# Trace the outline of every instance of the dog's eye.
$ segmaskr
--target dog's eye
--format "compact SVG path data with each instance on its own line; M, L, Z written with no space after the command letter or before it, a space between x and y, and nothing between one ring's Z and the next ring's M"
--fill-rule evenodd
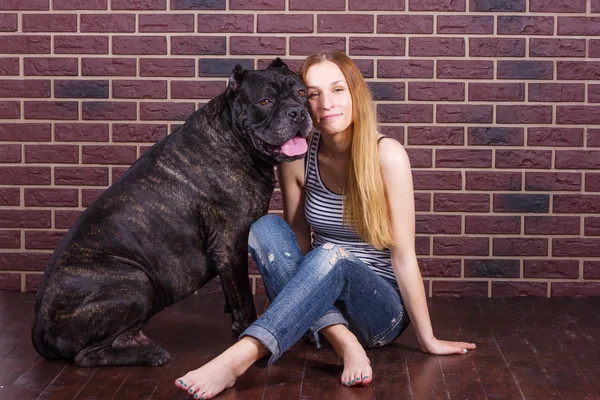
M267 105L271 103L270 100L266 99L264 99L260 101L260 104L264 106L265 105Z
M306 93L304 89L303 91L302 89L298 91L298 95L301 97L305 97Z

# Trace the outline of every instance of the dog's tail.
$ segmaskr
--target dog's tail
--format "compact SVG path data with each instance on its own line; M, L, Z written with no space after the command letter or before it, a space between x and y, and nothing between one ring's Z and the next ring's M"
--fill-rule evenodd
M39 319L40 318L36 318L32 330L32 337L31 337L33 346L40 355L49 360L54 360L63 358L55 351L51 348L53 347L49 342L47 338L47 333L45 328L41 326Z

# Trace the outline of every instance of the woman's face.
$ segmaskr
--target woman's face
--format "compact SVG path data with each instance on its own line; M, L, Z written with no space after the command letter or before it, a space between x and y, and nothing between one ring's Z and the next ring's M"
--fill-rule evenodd
M345 78L341 70L335 63L326 60L311 66L307 71L304 78L308 91L309 106L315 128L320 132L324 134L332 134L344 131L350 129L353 121L352 104L352 98Z

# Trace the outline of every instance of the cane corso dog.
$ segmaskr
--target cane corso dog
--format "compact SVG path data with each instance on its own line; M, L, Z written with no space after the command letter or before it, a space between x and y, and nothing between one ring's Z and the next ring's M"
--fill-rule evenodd
M267 212L275 181L273 165L301 158L306 151L306 138L313 125L307 110L306 89L301 80L278 58L264 70L245 70L239 65L234 69L227 89L189 117L182 126L150 148L82 214L58 245L48 263L36 301L32 338L35 349L45 358L69 360L80 366L137 365L159 365L171 359L169 353L155 344L142 333L142 327L156 313L193 293L218 275L232 314L232 331L238 334L257 318L248 277L247 248L249 229L252 223Z

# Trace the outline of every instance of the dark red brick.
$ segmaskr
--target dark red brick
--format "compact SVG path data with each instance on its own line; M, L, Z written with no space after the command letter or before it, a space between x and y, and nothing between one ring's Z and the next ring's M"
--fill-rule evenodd
M433 78L434 64L432 60L377 60L378 78Z
M25 11L40 10L49 10L49 0L29 0L26 2L19 0L4 0L0 5L0 10L21 10Z
M52 0L54 10L107 10L107 6L108 0Z
M553 257L600 257L600 239L570 238L555 238L552 245L553 249Z
M431 211L431 195L428 193L415 193L415 210L418 211Z
M523 271L523 276L526 278L550 278L577 279L579 276L579 260L547 260L524 260Z
M498 105L496 108L496 122L500 124L548 124L552 123L552 106L536 106L514 105Z
M77 163L79 160L79 148L75 145L58 145L53 144L49 145L25 145L25 163Z
M469 83L469 101L490 101L494 102L505 101L524 101L525 93L525 83Z
M600 80L600 62L592 61L557 61L557 78L560 80Z
M548 239L535 239L519 237L507 238L499 238L495 237L493 240L493 256L548 256Z
M556 106L556 122L559 124L600 124L600 106L587 106L582 105L578 106Z
M521 182L522 178L520 172L490 172L468 171L466 173L466 190L473 190L498 191L517 191L521 190Z
M181 103L169 102L165 103L161 102L144 102L140 104L140 120L185 120L195 109L194 103Z
M30 292L34 292L38 291L43 279L43 274L25 274L25 283L26 291Z
M78 102L74 101L24 101L24 114L26 119L41 119L64 120L78 120Z
M524 57L526 49L526 39L518 38L499 38L489 37L481 38L475 37L469 39L469 56L474 57Z
M435 167L440 168L440 167L455 168L490 168L492 165L492 150L464 149L438 149L436 152L436 158Z
M443 281L433 280L432 295L436 297L438 296L443 297L465 297L469 298L474 297L488 297L488 282L484 281Z
M230 0L230 10L237 10L241 9L246 10L285 10L285 0Z
M465 56L465 43L463 38L448 38L426 37L415 37L409 39L409 56L413 57L418 56L441 57L461 57Z
M549 204L550 196L546 194L494 194L494 206L493 208L494 212L526 213L549 213Z
M553 212L558 213L600 213L600 195L572 195L562 194L553 196Z
M234 33L250 33L254 32L254 16L250 14L198 14L198 32ZM266 15L259 15L259 25L262 16L268 16ZM275 17L272 13L267 15ZM312 28L312 17L310 23ZM275 20L279 20L277 17ZM191 27L193 28L193 22Z
M424 215L416 215L416 234L461 234L461 217L458 215L433 215L428 214Z
M591 192L600 192L600 174L586 173L585 182L586 180L585 189L586 191Z
M473 12L487 11L510 12L526 12L526 0L470 0L470 11Z
M319 14L317 17L317 33L374 33L374 16L367 14ZM300 16L305 17L306 21L299 22L293 21L287 22L285 18L279 18L271 20L271 15L261 15L258 20L259 24L258 28L258 32L262 32L260 27L261 17L268 18L271 22L271 29L280 24L287 27L283 32L312 32L312 15ZM294 29L295 25L302 29L309 27L310 30L303 30L299 31ZM281 28L278 30L263 31L266 32L282 32ZM287 30L289 26L292 30Z
M165 36L113 36L112 41L112 52L116 55L167 55L167 42ZM173 43L178 39L175 37L171 38L173 48L177 46ZM174 53L172 48L172 54L178 54Z
M0 184L7 185L49 185L51 182L51 167L26 167L16 166L14 167L0 167L1 176L0 177Z
M587 145L590 147L600 147L600 129L591 129L591 127L588 131Z
M580 191L581 187L581 173L567 173L525 172L525 190L532 191Z
M554 17L550 16L498 16L497 25L497 33L500 35L525 35L529 36L534 35L554 35Z
M88 207L98 198L104 193L105 189L82 189L82 207Z
M465 85L461 82L409 82L408 87L408 99L415 101L465 101Z
M553 282L551 288L551 297L600 297L600 282Z
M583 129L579 128L528 128L528 146L542 146L565 147L583 147Z
M493 79L493 61L453 60L437 60L437 78L444 79Z
M41 189L25 188L24 190L25 206L40 207L78 207L78 189Z
M532 235L579 235L580 231L580 217L567 217L545 216L525 216L525 234Z
M548 80L553 79L553 62L551 61L512 60L500 60L498 63L497 79L541 79Z
M199 61L199 77L230 77L234 68L238 64L247 69L254 69L254 64L253 60L245 59L224 58L222 59L216 58L212 59L208 58L201 58ZM273 60L270 58L267 65Z
M19 119L21 115L20 102L16 101L0 101L0 119Z
M5 249L11 249L20 248L20 231L0 231L0 248Z
M466 11L466 0L409 0L409 11L440 11L444 12L453 11Z
M574 13L586 13L586 0L530 0L529 11L532 12L541 12Z
M432 34L433 30L434 16L430 15L377 15L377 33L382 34Z
M419 260L419 264L422 275L426 277L460 277L461 273L461 261L457 259L424 258Z
M377 101L400 101L405 100L405 84L402 82L368 82L368 85L374 100Z
M20 71L19 62L19 57L0 57L0 76L14 76L19 75L19 69Z
M600 103L600 85L596 85L590 84L588 86L588 102L591 103Z
M584 279L600 279L600 261L585 261L584 264Z
M54 80L55 87L54 92L56 98L108 98L109 93L108 82L107 80L81 80L77 81L73 80Z
M108 32L131 33L135 32L136 28L136 22L135 15L131 14L81 14L80 28L81 32ZM140 18L146 17L143 14Z
M20 188L0 188L0 206L20 206ZM2 215L0 215L0 227L6 227L2 225ZM7 212L12 212L11 210Z
M136 148L133 146L104 146L82 145L82 164L123 164L130 165L136 158Z
M467 259L465 262L465 277L514 278L518 278L520 275L520 260L500 259Z
M232 36L230 39L230 54L235 55L285 55L286 45L286 40L284 37L264 36L257 37L237 36ZM305 38L290 38L290 54L299 54L292 52L293 45L292 39L300 40Z
M472 146L477 145L482 145L501 146L505 145L510 146L522 146L524 143L524 128L492 127L470 127L468 130L468 144Z
M13 210L0 210L0 228L50 228L51 224L51 210L19 210L18 213Z
M434 193L434 211L439 212L490 212L490 194L479 194L447 193Z
M137 108L136 103L128 102L121 102L100 101L96 102L82 102L82 118L85 120L136 120Z
M328 1L314 0L289 0L289 10L294 11L345 11L346 1L344 0L332 0ZM238 0L236 1L244 2L244 0ZM285 0L281 0L282 5Z
M166 10L166 0L111 0L111 9L114 10Z
M415 190L460 190L462 187L462 180L461 173L457 171L456 172L436 171L413 171L413 182Z
M467 215L465 218L465 234L519 234L521 231L521 218L517 216L485 216Z
M358 55L365 56L363 55L400 56L405 55L405 38L401 37L387 37L379 36L377 37L351 37L349 46L350 50L350 55Z
M401 11L405 10L405 6L404 1L392 0L349 0L348 7L350 11Z
M145 77L191 77L195 76L195 59L186 59L171 58L167 59L140 59L140 76Z
M579 16L575 17L563 17L558 17L557 30L559 35L591 36L598 36L600 29L600 18Z
M7 98L48 98L51 94L51 89L50 80L26 79L23 80L19 79L0 79L0 97Z
M600 0L591 0L591 12L596 13L600 13Z
M585 236L600 236L600 217L585 217L584 221L584 232Z
M15 13L0 13L0 32L16 32L18 23L18 15Z
M194 32L194 16L190 14L141 14L139 17L139 30L141 33L154 32ZM205 23L209 21L204 20L206 16L201 14L199 17L199 29L204 29Z
M188 81L179 80L171 82L171 99L210 99L222 93L226 89L226 85L224 81Z
M464 145L464 128L460 127L428 126L408 126L408 144L413 145Z
M448 16L440 15L437 18L437 34L486 34L490 35L494 33L494 16L458 15Z
M50 54L50 36L32 35L6 35L4 36L0 36L0 48L3 54Z
M600 150L557 150L556 152L555 167L562 169L596 169L600 168Z
M51 141L51 125L46 123L5 123L0 125L0 141L15 141L26 142L30 141L39 142L47 142Z
M433 246L433 255L456 255L479 256L485 256L489 255L489 239L481 237L434 237Z
M177 10L181 9L186 10L226 10L226 0L170 0L170 6L171 10Z
M65 233L64 231L25 231L25 249L42 249L53 250L58 244L60 240L61 240Z
M508 282L492 281L492 297L546 297L548 284L544 282L535 282L513 281Z
M586 39L562 39L540 38L530 39L530 56L535 57L586 57Z
M167 136L167 126L162 124L113 124L113 141L118 142L156 142Z
M136 80L113 80L113 98L147 99L163 99L167 98L167 82L163 80L142 80L138 79Z
M66 168L56 167L54 180L56 185L95 186L108 186L108 169L99 167L78 167Z
M436 123L492 123L493 106L491 105L436 105Z
M405 143L404 136L404 127L402 126L380 126L378 130L380 133L386 136L393 138L399 142L403 144Z
M136 76L136 59L132 58L82 58L82 76ZM146 60L141 60L142 62Z
M43 253L22 252L18 253L0 253L0 270L35 271L43 271L50 257L51 253Z
M108 44L108 36L60 36L56 35L54 38L54 50L55 54L108 54L109 49Z
M45 13L43 14L23 14L23 23L22 28L23 32L77 32L77 14L72 14Z
M58 229L69 229L75 222L80 215L81 215L82 211L55 210L55 227Z
M226 37L202 36L175 36L171 38L171 54L178 55L226 55Z
M433 106L430 104L378 104L377 107L378 117L378 121L382 123L433 123Z
M109 128L108 124L91 124L81 123L65 124L57 123L55 126L55 141L76 142L82 141L89 142L107 142L109 138Z

